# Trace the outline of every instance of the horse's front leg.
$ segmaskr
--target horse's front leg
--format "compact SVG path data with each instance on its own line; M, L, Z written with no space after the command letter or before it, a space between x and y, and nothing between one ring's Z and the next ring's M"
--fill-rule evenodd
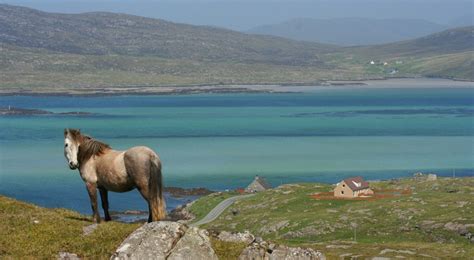
M104 217L105 221L110 221L111 219L110 215L109 214L108 194L108 191L104 188L99 188L100 195L101 197L102 207L104 211Z
M101 222L100 221L100 217L97 206L97 186L96 184L87 182L86 185L87 190L89 195L92 209L93 213L92 217L94 222L97 223Z

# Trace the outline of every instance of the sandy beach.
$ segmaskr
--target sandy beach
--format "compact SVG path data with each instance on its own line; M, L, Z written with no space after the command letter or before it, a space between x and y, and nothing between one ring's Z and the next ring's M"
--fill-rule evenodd
M272 84L268 83L247 85L243 84L225 85L211 85L201 84L197 85L153 86L118 86L63 88L34 88L29 89L25 88L18 89L14 88L6 88L0 89L0 96L16 95L47 96L94 96L123 95L173 95L192 94L215 93L277 93L300 92L308 92L325 89L372 88L458 88L470 88L474 87L474 82L464 81L458 81L447 79L419 78L396 78L398 79L350 81L326 81L315 83L288 83Z

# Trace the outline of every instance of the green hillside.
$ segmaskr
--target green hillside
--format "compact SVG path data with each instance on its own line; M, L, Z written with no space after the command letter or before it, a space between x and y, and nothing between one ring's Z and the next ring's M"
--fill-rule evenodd
M468 233L474 234L474 196L474 178L440 178L436 181L418 181L411 179L392 181L374 182L369 185L379 194L376 199L358 200L339 200L325 196L331 192L334 186L318 183L290 184L260 193L253 197L236 202L214 221L203 226L208 229L242 231L246 230L269 241L287 244L313 247L324 252L331 259L338 258L342 255L364 258L377 256L394 257L398 255L410 258L436 257L443 258L465 258L474 254L473 238L471 242ZM211 197L203 197L191 207L191 212L198 205L206 206L206 200L215 199ZM322 197L312 197L318 194Z
M474 80L473 69L473 27L456 28L414 40L381 45L345 48L322 44L296 41L277 37L252 35L217 28L173 23L162 20L115 13L60 14L43 12L27 8L0 4L0 72L2 76L0 83L0 94L17 93L114 93L117 88L127 87L132 91L149 93L163 87L210 84L224 86L234 84L315 84L329 80L358 80L397 77L435 77ZM373 65L369 64L372 60L377 62Z
M107 13L61 14L43 12L27 8L7 5L0 5L0 42L4 44L30 48L38 48L65 53L75 54L153 56L162 58L222 61L257 62L286 65L322 65L317 54L335 49L328 45L298 42L276 37L256 36L218 28L173 23L161 20L123 14Z
M100 224L92 234L88 235L83 235L83 228L92 224L91 219L73 211L64 209L48 209L2 196L0 196L0 259L51 259L58 258L59 252L70 252L75 253L82 257L97 259L107 259L130 233L140 226L140 224L127 224L112 221Z

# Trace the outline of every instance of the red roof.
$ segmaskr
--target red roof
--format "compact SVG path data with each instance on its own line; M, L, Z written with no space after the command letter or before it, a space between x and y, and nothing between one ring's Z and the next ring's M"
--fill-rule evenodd
M356 191L365 189L369 188L369 183L363 180L364 179L360 176L355 177L349 178L343 180L349 187L352 191Z

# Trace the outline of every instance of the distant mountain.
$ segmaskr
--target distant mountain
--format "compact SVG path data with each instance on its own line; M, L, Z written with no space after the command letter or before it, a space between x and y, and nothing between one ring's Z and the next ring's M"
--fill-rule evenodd
M124 14L108 13L63 14L49 13L22 7L0 4L0 43L19 47L36 48L65 53L78 54L106 55L115 54L119 55L152 56L164 58L224 61L255 62L290 65L316 65L321 63L317 54L335 49L331 46L320 44L299 42L277 37L250 35L229 30L203 26L195 26Z
M278 36L296 40L319 42L345 46L364 45L378 44L398 41L415 38L423 36L446 29L446 26L422 20L414 19L385 19L351 18L317 19L303 18L286 21L279 24L259 26L248 31L249 33Z
M429 56L447 54L465 52L474 50L474 26L468 26L446 30L415 39L411 40L372 46L353 47L346 49L346 51L359 53L364 52L368 55L387 57L395 56L398 57L409 57L413 58L417 56Z
M332 45L292 40L274 36L252 35L224 29L173 23L168 21L114 13L98 13L68 14L48 13L26 8L0 4L0 93L15 93L34 90L45 93L68 93L72 88L75 94L97 88L112 87L112 92L123 86L131 88L194 85L221 84L313 84L326 80L357 80L392 77L417 77L424 76L474 80L473 70L474 50L473 26L451 29L414 39L379 45L344 47ZM377 32L367 34L375 37Z

